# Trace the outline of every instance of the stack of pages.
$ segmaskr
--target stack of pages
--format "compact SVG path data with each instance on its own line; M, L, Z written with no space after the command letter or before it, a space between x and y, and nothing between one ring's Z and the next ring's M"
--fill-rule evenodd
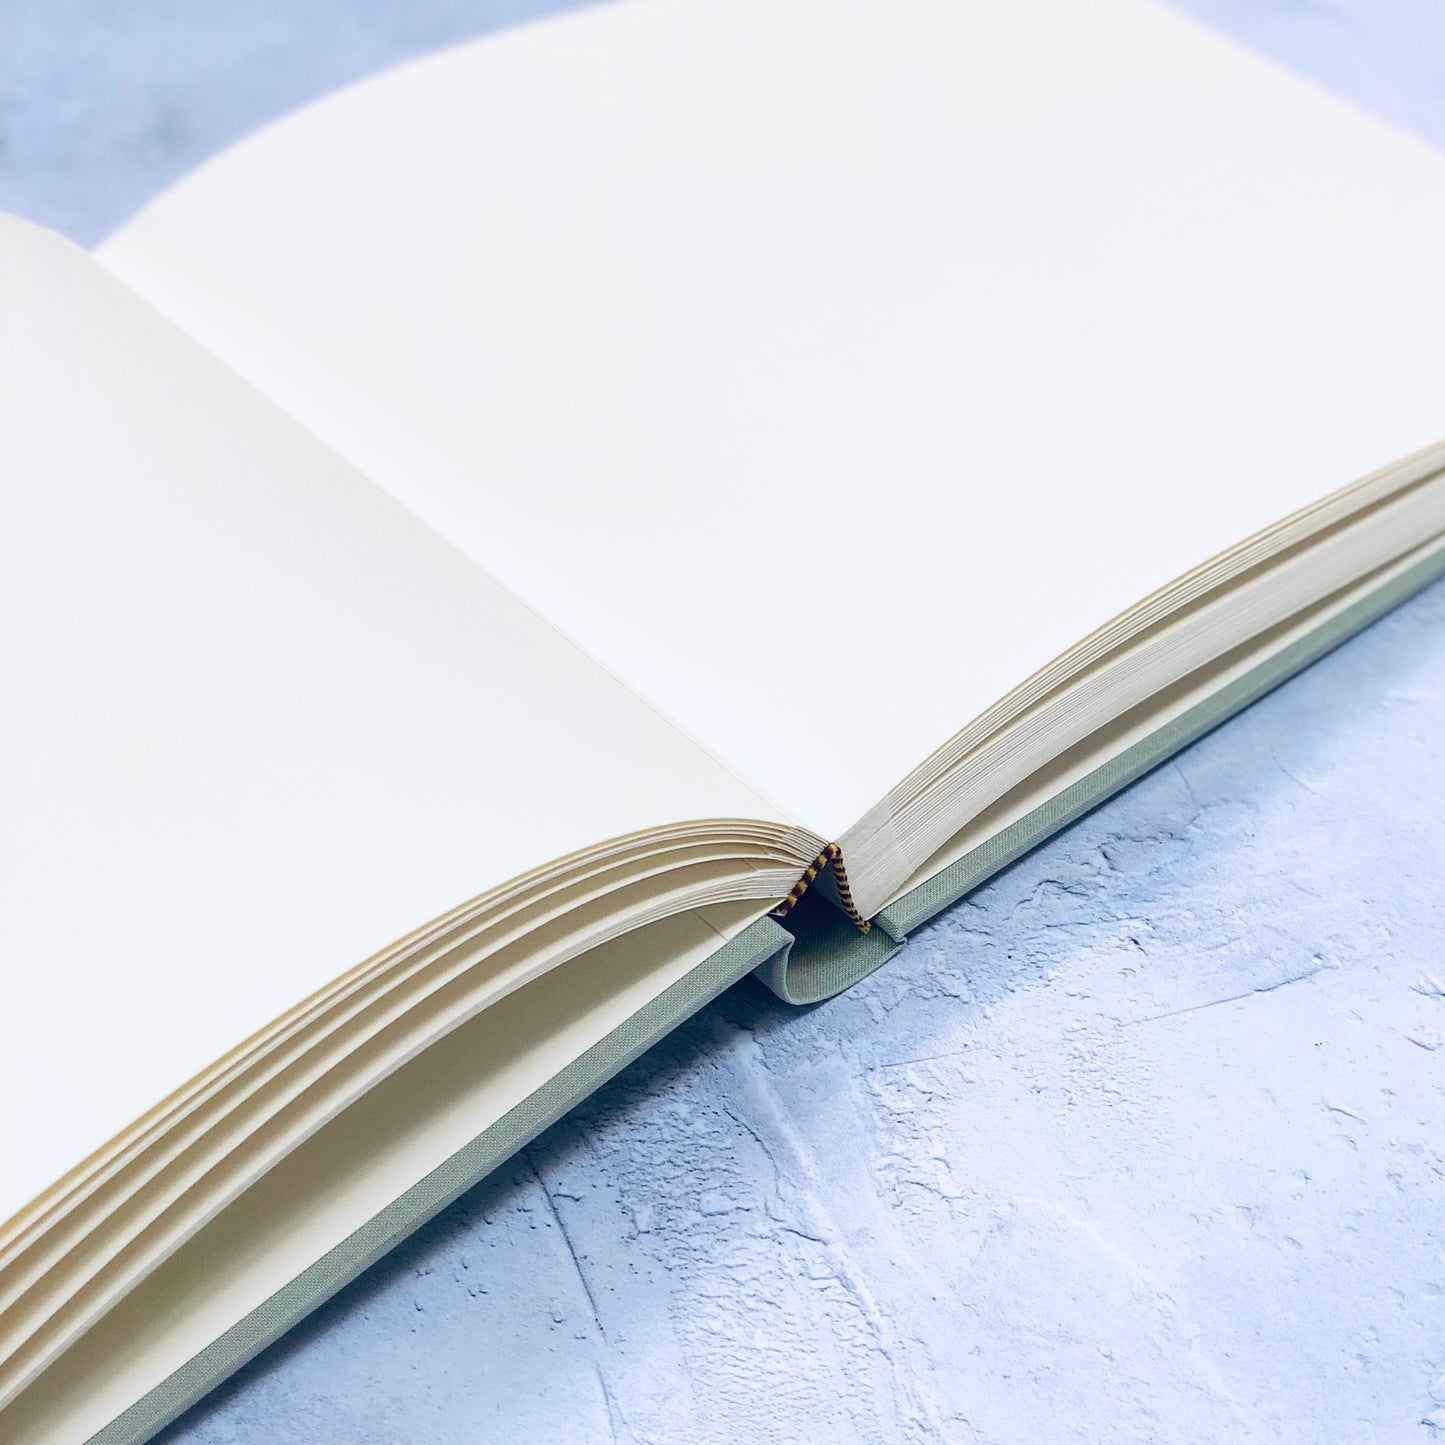
M1445 570L1445 159L1144 0L624 0L438 55L345 91L247 140L162 197L92 256L20 220L0 220L0 487L3 491L0 1119L0 1433L7 1442L143 1440L703 1002L753 970L788 1001L817 1001L877 967L922 920Z

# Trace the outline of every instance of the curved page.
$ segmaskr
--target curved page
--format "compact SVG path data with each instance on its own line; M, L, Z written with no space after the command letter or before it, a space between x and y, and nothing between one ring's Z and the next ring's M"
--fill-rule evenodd
M3 1219L175 1088L286 1009L401 936L508 878L608 838L695 818L779 818L773 808L514 597L66 241L23 223L0 220L0 678L0 921L5 993L0 1022L0 1215Z
M179 185L100 250L102 259L819 833L835 838L946 739L1052 657L1159 586L1272 521L1445 435L1440 341L1445 328L1445 160L1164 8L1133 0L969 0L635 0L478 42L352 88L254 137Z

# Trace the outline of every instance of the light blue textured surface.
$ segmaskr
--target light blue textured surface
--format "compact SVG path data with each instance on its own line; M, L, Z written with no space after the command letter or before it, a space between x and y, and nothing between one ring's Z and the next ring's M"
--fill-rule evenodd
M944 915L881 973L830 1005L793 1013L749 985L711 1007L166 1434L172 1442L794 1441L1422 1441L1445 1429L1445 589L1438 586ZM0 0L0 203L93 240L185 166L296 101L392 59L544 7L524 4L131 4ZM1445 5L1294 0L1195 0L1192 8L1385 115L1445 145Z

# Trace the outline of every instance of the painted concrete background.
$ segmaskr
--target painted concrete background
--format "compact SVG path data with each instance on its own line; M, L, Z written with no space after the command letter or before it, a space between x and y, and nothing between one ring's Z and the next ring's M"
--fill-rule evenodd
M270 1443L860 1441L1426 1441L1445 1432L1445 586L1434 588L924 929L901 957L845 997L811 1011L789 1011L749 983L711 1007L165 1434L187 1445ZM278 111L389 61L544 8L527 4L217 3L0 0L0 204L95 240L172 176ZM1445 7L1432 0L1194 0L1192 9L1368 106L1445 146Z

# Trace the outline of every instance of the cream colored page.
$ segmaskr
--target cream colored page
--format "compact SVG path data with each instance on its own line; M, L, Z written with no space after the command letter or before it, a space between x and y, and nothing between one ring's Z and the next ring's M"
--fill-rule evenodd
M1445 160L1166 10L1132 0L1067 0L629 0L442 54L343 92L243 143L155 204L100 251L101 258L818 832L835 836L972 716L1061 650L1154 588L1276 518L1444 435Z
M0 219L0 974L0 1219L197 1071L330 979L465 899L555 857L620 834L690 818L775 815L762 801L560 635L69 244L24 223Z
M53 1372L2 1416L7 1444L88 1438L452 1156L517 1104L742 930L759 910L736 904L679 915L573 961L482 1014L394 1074L306 1143L174 1254L75 1347Z

